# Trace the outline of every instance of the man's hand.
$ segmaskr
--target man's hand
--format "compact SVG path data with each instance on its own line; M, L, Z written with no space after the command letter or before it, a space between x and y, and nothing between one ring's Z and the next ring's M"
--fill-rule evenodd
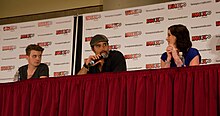
M96 64L101 63L103 62L104 63L104 60L101 59L99 58L102 56L100 54L97 54L97 55L90 55L89 58L85 61L86 65L91 65L89 64L92 61L98 60L97 62L94 63L92 66L95 66ZM100 60L99 60L100 59Z

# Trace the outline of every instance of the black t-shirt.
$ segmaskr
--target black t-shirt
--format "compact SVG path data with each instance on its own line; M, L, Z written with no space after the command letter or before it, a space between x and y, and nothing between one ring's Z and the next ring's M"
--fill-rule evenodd
M41 63L37 68L31 78L40 78L40 76L48 76L49 78L49 69L47 65L43 63ZM19 71L19 73L21 80L26 80L27 78L27 73L28 65L25 65L23 66L18 69Z
M102 68L102 72L115 72L126 71L127 67L126 66L126 62L124 57L122 53L118 51L113 50L115 51L110 50L109 53L109 54L108 58L104 59L104 63ZM99 65L101 64L97 64L97 65L90 67L88 73L99 73L100 71L98 67L98 65Z

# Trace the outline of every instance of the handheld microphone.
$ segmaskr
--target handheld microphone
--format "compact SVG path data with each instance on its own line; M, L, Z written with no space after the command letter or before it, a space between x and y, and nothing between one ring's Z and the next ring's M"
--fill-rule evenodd
M91 66L94 65L96 62L100 60L108 57L109 56L105 53L102 53L100 57L99 58L99 59L93 60L87 65Z

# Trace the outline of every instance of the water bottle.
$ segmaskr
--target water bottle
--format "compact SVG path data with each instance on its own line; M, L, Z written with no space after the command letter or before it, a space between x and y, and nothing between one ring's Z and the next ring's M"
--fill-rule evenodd
M179 56L183 64L182 65L183 68L185 65L185 59L182 52L179 52Z
M16 81L20 81L20 78L19 71L17 70L14 76L14 77L13 81L16 82Z

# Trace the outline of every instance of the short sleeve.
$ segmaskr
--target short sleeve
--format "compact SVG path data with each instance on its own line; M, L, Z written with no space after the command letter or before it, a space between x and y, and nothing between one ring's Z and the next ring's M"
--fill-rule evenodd
M47 65L42 63L42 65L38 68L40 68L39 71L39 76L48 76L49 78L49 69Z
M190 61L195 57L198 55L199 57L199 61L201 64L201 56L198 50L194 48L191 48L189 52L189 61Z
M161 56L161 60L163 60L165 62L167 58L167 53L165 51Z

